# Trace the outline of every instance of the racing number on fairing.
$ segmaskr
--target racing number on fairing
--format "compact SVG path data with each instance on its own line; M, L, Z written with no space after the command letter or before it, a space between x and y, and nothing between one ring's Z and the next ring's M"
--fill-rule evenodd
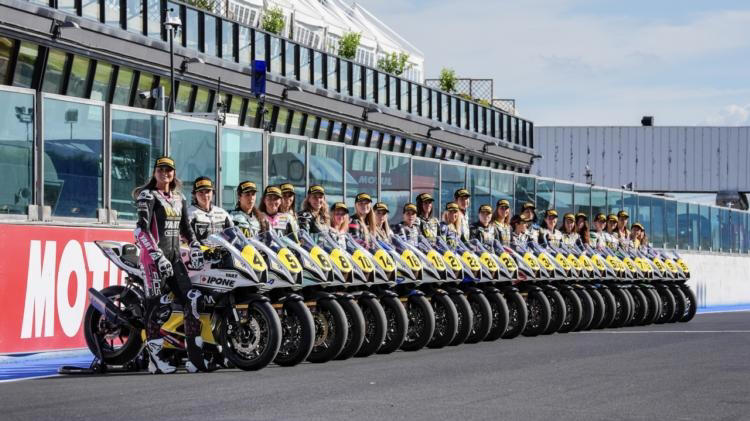
M513 271L517 269L515 263L511 257L507 252L503 252L500 256L501 262L505 265L508 270Z
M444 257L449 266L455 271L461 270L462 268L461 264L457 257L452 252L448 251L444 252Z
M548 256L544 254L539 254L538 259L541 265L547 270L554 270L554 266ZM563 269L567 270L570 268L562 265Z
M325 271L331 271L331 265L324 251L320 247L316 246L312 248L310 253L318 265Z
M656 266L660 271L664 271L665 269L664 265L659 258L654 258L653 261Z
M462 256L462 257L464 261L469 267L472 271L477 271L481 270L481 266L480 266L479 262L475 256L469 252L464 252Z
M369 273L374 269L373 265L370 259L360 250L356 250L353 254L352 257L361 269L365 272Z
M539 263L537 261L534 257L530 252L528 252L524 255L523 259L531 269L536 271L540 269Z
M259 255L256 249L250 245L246 245L243 249L241 253L242 257L248 262L255 271L260 272L266 270L267 268L263 259Z
M480 257L483 262L491 272L494 272L498 270L498 267L496 263L493 258L492 258L488 252L484 252Z
M300 272L302 268L298 260L290 250L283 247L278 253L279 258L284 264L287 268L289 270L296 273Z
M437 270L442 271L446 269L445 265L440 257L436 251L432 250L430 250L427 255L428 259Z
M402 258L406 261L409 267L413 270L417 270L421 269L421 265L419 261L413 253L409 250L405 250L402 254Z
M382 250L378 250L374 257L380 264L383 269L388 272L391 272L395 270L395 264L391 258L386 252Z

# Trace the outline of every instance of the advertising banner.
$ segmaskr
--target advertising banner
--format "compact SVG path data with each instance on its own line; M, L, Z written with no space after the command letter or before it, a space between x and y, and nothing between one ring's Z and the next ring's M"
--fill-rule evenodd
M81 324L88 304L88 287L99 289L124 282L124 273L108 260L95 244L94 240L133 241L132 230L0 224L0 308L2 320L0 324L0 354L32 352L86 347Z

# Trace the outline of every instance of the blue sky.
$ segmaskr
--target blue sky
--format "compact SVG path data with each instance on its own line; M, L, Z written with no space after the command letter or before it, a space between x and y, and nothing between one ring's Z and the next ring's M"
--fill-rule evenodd
M495 79L495 97L515 98L521 114L539 125L638 125L642 115L654 115L656 125L750 125L750 1L645 0L534 0L512 1L463 0L459 2L440 0L358 0L362 5L425 53L426 77L436 77L443 66L455 69L460 77L491 78Z

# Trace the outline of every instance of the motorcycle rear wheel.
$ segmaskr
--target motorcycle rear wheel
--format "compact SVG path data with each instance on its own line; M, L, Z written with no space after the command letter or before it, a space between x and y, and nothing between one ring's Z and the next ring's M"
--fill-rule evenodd
M528 312L527 322L522 333L524 336L531 337L544 333L551 321L551 309L549 301L542 291L530 291L527 296L526 301Z
M563 327L567 314L566 305L561 293L557 290L548 289L544 291L550 305L550 322L542 334L549 335L558 331Z
M96 354L97 341L101 352L102 362L109 365L124 365L137 357L143 345L140 329L130 329L125 326L115 326L110 322L104 320L103 315L89 304L84 317L84 335L87 346L92 353ZM119 285L114 285L98 291L112 301L116 306L122 310L129 306L140 305L135 294L125 294L126 288ZM120 346L116 345L116 340L120 342Z
M605 286L599 291L604 303L604 313L600 324L595 329L602 329L607 328L613 324L616 315L617 303L613 293L611 289Z
M590 297L592 301L593 308L592 309L592 319L590 325L584 330L596 329L602 322L605 316L605 305L603 297L598 289L588 289L587 292Z
M270 303L262 301L256 301L248 304L247 309L236 309L240 317L239 326L234 326L232 311L228 310L224 312L219 328L219 340L225 357L235 366L245 371L255 371L263 368L273 361L276 356L281 344L282 329L278 315Z
M561 292L557 291L561 294L566 311L562 326L556 331L559 333L568 333L574 330L576 330L581 323L583 315L583 307L580 299L574 290L565 290Z
M492 326L492 310L489 301L483 292L474 292L468 294L467 299L472 309L473 320L472 324L473 328L469 336L465 342L471 344L480 342L488 335Z
M317 300L315 307L311 310L316 330L314 347L307 360L313 363L322 363L327 362L335 358L343 349L347 339L347 318L340 304L334 299L325 298Z
M405 342L401 345L401 349L405 351L416 351L426 346L434 334L435 326L435 315L431 306L427 299L421 295L412 295L408 297L406 308L409 323Z
M484 339L486 341L493 341L502 337L502 336L508 328L509 313L507 301L500 292L486 292L486 297L489 302L491 310L491 319L492 321L490 330L488 334Z
M582 309L582 314L581 321L574 331L589 330L594 320L595 312L594 303L594 299L591 294L590 290L583 288L577 288L575 291L581 301Z
M430 348L441 348L448 345L456 335L458 327L458 316L456 306L447 294L442 294L436 293L431 296L431 303L435 316L435 330L433 336L427 346Z
M642 325L650 313L649 303L640 286L635 284L629 291L633 299L633 316L629 324L631 326Z
M471 333L473 329L473 315L471 307L468 300L464 294L455 293L450 295L450 298L453 302L456 308L458 317L457 322L457 329L456 334L453 339L449 344L451 346L455 346L464 343Z
M382 344L385 338L388 323L386 317L383 307L376 298L367 296L358 298L358 303L363 314L365 322L365 331L364 340L361 346L354 357L366 357L376 353Z
M657 292L662 303L658 318L655 324L663 324L671 320L674 315L676 306L675 301L675 297L670 291L668 287L661 285L662 286L657 288Z
M505 297L508 307L509 312L508 323L508 327L501 337L504 339L512 339L520 335L525 328L528 318L528 310L525 302L521 294L517 291L513 291L511 292L506 292Z
M631 298L625 288L614 287L611 291L615 299L615 316L609 328L616 328L623 327L630 319L632 311L631 302Z
M644 319L640 325L648 325L653 323L658 315L660 306L659 300L657 295L652 287L648 286L642 286L641 290L648 303L648 311Z
M697 301L696 296L692 289L687 285L687 284L683 283L679 286L682 291L687 301L687 306L686 311L682 317L677 321L682 322L688 322L693 319L696 313L697 309Z
M675 298L675 313L669 321L671 323L675 323L679 321L686 314L688 305L687 299L684 294L681 288L677 285L669 285L670 292L671 292Z
M313 348L315 337L315 329L312 315L303 302L299 301L288 300L283 303L279 316L282 328L282 343L274 362L281 366L294 366L306 360Z
M337 360L344 360L350 358L355 355L364 342L365 332L365 319L362 311L353 298L347 297L339 297L337 300L344 311L347 321L347 338L344 346L342 350L335 358Z
M379 299L385 313L387 322L386 334L382 344L377 351L378 354L388 354L393 352L400 348L406 337L408 325L408 317L405 309L398 297L389 295Z

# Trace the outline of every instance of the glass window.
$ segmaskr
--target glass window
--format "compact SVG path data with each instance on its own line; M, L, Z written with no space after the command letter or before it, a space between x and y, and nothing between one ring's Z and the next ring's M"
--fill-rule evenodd
M438 93L437 91L433 91L431 96L430 99L430 103L431 111L430 118L433 120L439 120L439 116L438 111L439 113L438 104Z
M186 19L182 32L184 32L186 39L186 47L198 51L199 49L199 15L197 10L189 8L186 8Z
M412 159L412 187L413 197L410 199L416 203L416 196L422 193L429 193L434 198L439 198L439 179L440 163L433 161L422 160L416 159ZM433 209L433 215L439 214L437 207L440 203L436 203Z
M573 199L574 185L568 183L556 182L555 187L555 207L561 218L566 213L574 212L574 204ZM539 207L538 206L538 210L544 210Z
M250 28L243 25L238 25L238 29L239 57L239 63L243 64L247 64L251 63L252 46L251 37L251 33Z
M28 205L33 201L33 153L34 131L34 95L25 94L0 90L0 170L4 176L5 186L0 193L0 214L26 214Z
M472 168L468 168L469 190L472 196L471 199L471 208L473 212L469 216L472 218L477 218L479 207L486 204L492 206L495 204L491 203L490 180L490 171L488 170Z
M650 240L653 241L652 235L651 214L651 206L652 201L651 197L647 196L634 196L638 201L638 206L637 210L635 214L631 213L630 216L629 224L632 224L636 222L640 222L643 225Z
M234 60L234 39L233 22L225 20L221 20L221 32L222 30L221 44L222 58L229 60Z
M630 223L634 222L633 219L636 214L637 208L637 195L628 193L623 193L623 204L622 209L626 210L630 216Z
M413 114L417 114L419 106L418 93L419 88L417 84L410 83L410 108L409 112Z
M527 202L536 202L535 187L535 179L532 177L519 175L515 177L515 214L520 213L522 205Z
M449 96L448 96L440 92L440 111L439 109L440 117L440 121L448 123L449 115L449 106L450 108L449 100Z
M513 175L512 174L497 172L492 172L492 203L493 209L499 199L505 199L509 201L511 205L511 210L513 207L514 183Z
M178 3L168 2L168 7L169 11L167 11L167 15L173 16L180 17L181 11L181 7ZM183 34L185 30L184 25L181 29L174 34L174 41L175 45L183 45ZM169 35L167 30L165 41L169 41ZM183 25L187 24L187 20L183 20ZM162 22L159 23L162 25Z
M141 72L138 79L137 89L137 93L144 92L150 92L153 88L155 80L153 75L145 72ZM141 108L149 108L150 99L143 99L140 94L135 95L134 106Z
M169 145L170 143L169 153L176 162L177 170L177 176L186 183L190 183L199 176L206 176L216 180L216 124L207 124L171 118L169 126L170 134Z
M292 78L296 78L297 73L295 67L296 49L296 45L290 41L285 41L285 46L284 69L284 74L288 77Z
M332 125L330 140L336 142L337 142L341 141L342 127L343 129L342 123L338 122L339 121L334 121Z
M204 113L209 111L210 104L209 99L210 93L208 89L204 87L198 87L196 92L194 105L193 112L200 113Z
M263 144L262 133L240 130L222 128L221 134L222 138L221 150L222 156L221 174L222 194L222 207L228 210L234 208L237 200L236 189L240 182L247 180L255 182L260 192L263 192ZM258 195L255 203L259 205L260 195Z
M105 13L105 24L117 27L121 27L120 14L120 9L121 5L120 1L104 1Z
M14 45L14 40L4 37L0 37L0 84L5 84L8 77L8 67L13 49Z
M266 61L266 39L267 35L259 31L255 31L255 41L254 45L255 51L255 60L261 60Z
M289 133L295 135L304 135L305 131L305 127L303 125L305 114L301 112L297 111L293 113L290 131Z
M587 186L576 185L574 198L575 204L575 213L581 212L586 214L591 219L591 188Z
M484 107L478 106L477 107L477 122L478 120L477 127L477 132L482 133L486 133L485 122L485 118L484 118L486 110Z
M102 207L102 174L103 110L102 106L82 104L50 98L44 98L44 152L45 156L44 179L44 204L50 206L54 216L82 217L91 218L96 217L96 209Z
M128 31L139 33L143 33L143 0L126 0L126 27Z
M245 121L245 125L259 128L259 123L257 115L259 108L259 104L257 100L250 98L252 99L248 99Z
M607 213L610 214L619 212L623 208L622 201L622 192L620 191L609 190L607 193L607 209L608 207Z
M409 83L405 80L399 80L399 88L400 100L399 109L404 111L409 112Z
M205 14L204 17L204 48L202 51L209 55L216 56L218 51L217 44L217 22L215 17Z
M112 76L113 66L104 62L97 62L92 87L90 98L95 100L108 101Z
M295 192L298 198L304 197L306 193L306 147L307 142L297 139L275 136L271 136L269 142L269 162L268 179L269 185L278 185L284 183L292 183L295 187Z
M13 86L31 88L34 70L38 54L38 47L34 44L26 42L21 42L17 60L15 72L13 80Z
M720 244L722 252L729 252L732 248L732 239L730 223L730 212L726 209L718 209L719 213L720 229Z
M48 57L44 75L44 80L42 90L46 92L58 94L62 92L63 82L62 77L68 55L64 52L59 50L50 50Z
M120 67L118 72L113 99L113 103L117 105L128 105L130 100L133 83L134 74L133 70L124 67Z
M440 213L435 212L437 216L442 214L442 210L448 202L454 201L454 194L456 190L466 187L466 167L462 166L447 164L441 164L441 190Z
M591 210L590 221L593 221L593 219L598 213L602 213L607 214L607 191L603 189L591 188Z
M80 56L74 56L69 79L68 78L68 83L66 95L78 97L86 97L86 90L88 82L88 78L90 59Z
M351 95L351 92L349 90L349 70L350 62L343 60L339 60L339 64L340 76L339 80L340 82L340 92L346 95Z
M387 78L386 74L380 72L376 72L377 78L377 103L385 105L387 104Z
M161 0L146 0L147 26L146 30L147 36L157 39L161 39L162 24L161 11Z
M311 143L310 148L309 179L310 185L322 185L325 189L328 202L331 204L335 202L343 201L343 178L344 171L343 167L344 151L344 147L315 143Z
M87 18L92 19L99 21L100 15L100 7L99 0L82 0L82 16Z
M337 72L338 68L337 58L331 55L327 55L327 89L332 90L338 90L338 76Z
M646 232L649 237L650 242L656 246L661 247L666 243L665 230L665 200L658 198L651 198L651 223L650 230Z
M281 39L271 35L270 40L270 72L278 74L282 74L282 55L283 55Z
M118 218L125 220L136 220L136 211L131 194L136 187L144 184L151 178L153 169L152 165L156 158L163 155L164 133L164 117L160 116L113 109L112 114L112 168L111 172L112 194L112 208L118 212Z
M352 63L351 65L352 71L352 77L351 75L352 83L352 94L354 97L361 98L363 97L362 90L362 67L356 64Z
M691 224L690 231L690 236L689 247L692 249L697 249L699 246L700 236L699 231L700 225L700 211L698 205L689 205L690 223Z
M323 77L324 79L323 70L323 54L317 51L313 51L313 57L314 61L313 66L314 73L313 78L313 82L315 86L321 87L325 87Z
M401 219L399 216L404 205L410 201L410 161L409 157L386 154L381 154L381 201L386 203L391 211L390 216L393 222L397 222Z
M677 202L672 200L665 200L665 231L666 235L665 242L665 246L668 248L673 248L677 247Z
M388 105L392 108L399 108L397 103L399 96L397 89L398 89L398 79L392 76L388 76L388 92L389 96L388 101Z
M420 92L421 96L420 98L421 102L420 106L419 115L423 117L429 117L430 92L430 90L420 85Z
M465 127L466 129L474 131L475 129L475 104L471 103L472 102L467 102L467 108L468 108L466 125Z
M554 202L555 182L552 180L548 180L538 179L536 183L536 205L539 210L544 210L549 209L554 207Z
M346 203L353 211L355 196L362 192L370 195L374 201L378 201L378 196L377 192L379 175L378 172L378 153L374 151L368 151L357 149L346 149Z
M158 86L163 88L164 94L164 109L161 108L160 101L156 101L156 109L163 111L170 106L171 86L170 79L167 77L160 77Z
M73 14L77 14L77 10L75 4L75 0L57 0L57 9L64 12Z
M678 236L678 240L679 248L685 249L689 249L690 237L690 218L688 206L687 204L682 202L678 202L676 206L677 212Z
M343 127L342 131L343 137L342 141L347 144L352 144L355 132L355 131L359 130L356 127L350 124L344 124Z
M279 108L275 124L275 131L283 133L287 133L287 128L289 116L289 110L284 107L279 107Z
M365 99L371 102L375 102L375 73L371 68L366 68L365 72L366 76L365 82L366 86Z
M180 83L177 88L177 95L175 99L175 112L189 112L190 100L193 90L193 86L187 83Z
M316 135L316 128L320 123L321 117L316 117L312 115L308 117L305 129L304 137L314 138Z
M308 48L300 46L299 51L299 67L298 80L308 83L312 81L310 72L311 50Z

